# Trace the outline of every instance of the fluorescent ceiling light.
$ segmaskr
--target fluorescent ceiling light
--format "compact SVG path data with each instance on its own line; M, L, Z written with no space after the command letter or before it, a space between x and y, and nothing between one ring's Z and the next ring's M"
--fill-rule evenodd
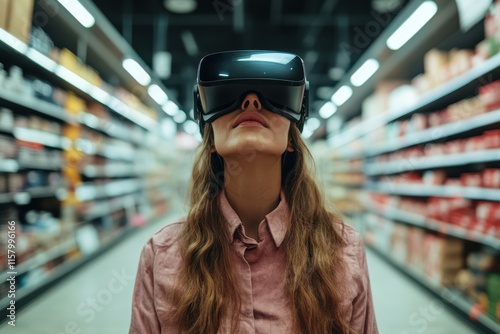
M179 107L172 101L167 101L162 107L163 111L165 111L168 115L173 116L174 116L178 113L179 109Z
M397 50L410 40L436 13L438 9L437 4L433 1L426 1L421 4L413 14L390 36L387 41L387 45L389 49L393 50Z
M177 123L183 123L186 119L187 118L185 113L181 110L178 111L176 115L173 116L173 120Z
M310 118L305 122L305 127L306 127L311 131L313 132L321 126L321 121L318 119L314 117Z
M149 74L141 67L141 65L134 60L129 58L123 60L122 65L125 70L140 84L144 86L146 86L151 82L151 78Z
M195 10L197 6L197 2L194 0L165 0L164 3L165 8L170 11L174 13L180 14L184 14L189 13Z
M95 23L95 19L85 7L77 0L58 0L61 5L66 8L71 15L81 24L86 28L92 27Z
M161 121L160 126L160 128L162 133L164 137L170 139L174 138L177 131L177 124L169 118L165 118Z
M168 101L168 97L166 93L159 86L155 84L153 84L148 87L148 94L160 105L162 105Z
M334 93L331 99L333 103L334 103L338 106L340 106L343 104L352 96L353 92L351 87L346 85L340 87L336 93Z
M327 102L320 108L319 113L320 117L324 118L322 119L327 119L333 115L337 110L337 106L331 102Z
M314 132L307 128L304 128L302 134L303 137L307 139L311 137L312 136Z
M362 85L378 70L380 65L378 61L375 59L368 59L367 61L363 63L359 69L351 76L351 82L354 86L358 87Z
M191 120L187 120L183 125L183 128L186 133L193 135L197 133L199 133L199 128L198 123L195 122Z

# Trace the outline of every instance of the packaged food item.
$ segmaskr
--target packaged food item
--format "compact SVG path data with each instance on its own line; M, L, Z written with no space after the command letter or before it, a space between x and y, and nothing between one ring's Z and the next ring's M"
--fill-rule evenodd
M480 102L485 110L486 111L490 111L500 109L500 80L498 80L480 87L479 90L479 98Z
M33 12L34 0L26 0L20 1L8 0L9 4L8 5L9 9L7 17L8 17L7 28L8 31L17 38L27 44L29 40L30 36L31 27Z
M452 286L456 276L463 266L463 255L464 245L463 240L447 237L440 237L430 234L425 234L423 242L424 273L430 280L444 286Z
M500 147L500 130L488 130L490 131L485 131L481 137L480 137L484 146L485 149L499 149Z
M488 298L488 307L487 311L490 317L500 322L500 273L489 273L486 279L486 291Z
M424 55L424 69L426 77L429 79L432 88L436 87L448 80L449 76L448 70L449 64L449 57L448 53L436 49L432 49Z
M487 168L483 170L482 175L483 179L482 180L483 187L500 189L500 168Z

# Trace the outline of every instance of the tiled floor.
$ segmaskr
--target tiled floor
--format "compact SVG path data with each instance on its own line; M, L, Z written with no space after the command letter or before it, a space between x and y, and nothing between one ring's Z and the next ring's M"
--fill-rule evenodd
M163 224L176 218L176 215L170 215L164 222L142 229L62 282L58 287L50 290L18 313L15 328L3 324L0 328L0 333L33 334L117 334L128 333L133 282L141 249L148 237ZM440 303L407 279L394 269L368 250L367 253L376 313L380 334L414 334L418 333L441 334L464 334L475 333L452 314L442 308Z

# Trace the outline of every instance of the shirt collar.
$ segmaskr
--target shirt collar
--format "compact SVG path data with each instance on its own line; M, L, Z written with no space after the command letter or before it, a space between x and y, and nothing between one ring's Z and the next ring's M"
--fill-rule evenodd
M271 234L277 247L280 247L285 237L289 224L290 218L289 207L282 189L280 192L280 202L276 208L265 216ZM231 206L227 199L224 188L219 193L219 203L222 213L228 224L229 232L233 237L238 227L242 225L241 220Z

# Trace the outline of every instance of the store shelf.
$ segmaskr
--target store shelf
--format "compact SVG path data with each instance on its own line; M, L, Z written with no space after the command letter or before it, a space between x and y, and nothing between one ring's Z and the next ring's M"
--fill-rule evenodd
M131 164L107 164L103 166L99 166L89 165L85 166L82 172L82 174L89 178L106 177L112 177L135 176L139 176L141 171L136 170L135 166Z
M384 163L369 163L365 168L365 173L369 175L381 175L402 173L407 171L429 169L449 167L460 166L477 163L490 162L495 162L500 161L500 149L491 149L489 150L475 151L463 153L438 156L415 158L404 160L400 160Z
M90 254L85 255L73 260L69 260L63 263L52 270L49 275L36 283L16 290L16 307L27 303L31 296L55 283L60 279L74 271L79 267L88 262L94 259L98 256L105 253L109 249L121 241L135 229L131 226L126 226L108 238L102 243L100 248ZM76 240L72 239L49 251L38 255L28 261L36 261L32 263L35 266L40 266L49 261L66 254L77 247ZM34 267L27 266L30 264L26 261L22 263L16 268L17 276L22 272L26 272ZM5 297L0 300L0 308L4 311L0 311L0 315L5 316L5 311L10 299ZM4 271L0 276L4 280L8 277Z
M13 129L5 126L1 124L0 125L0 132L5 134L9 134L12 135Z
M357 188L362 188L364 184L362 183L355 183L343 182L339 182L332 180L329 181L330 186L340 186L350 188L354 188L359 189Z
M66 254L76 247L76 243L73 238L63 242L59 245L52 248L44 252L38 254L16 265L15 271L17 276L21 275L26 272L41 266L57 258ZM4 271L4 272L0 274L0 279L3 283L9 276L8 271Z
M56 187L36 187L17 192L13 194L0 194L0 203L4 203L13 202L19 205L26 205L30 203L33 198L48 198L53 197L62 200L66 198L67 192L66 188Z
M32 96L28 96L14 93L8 91L4 89L0 89L0 99L13 103L17 105L56 119L66 122L73 122L72 118L68 115L64 109L60 107L45 101L36 98Z
M9 203L13 201L12 195L8 193L1 193L0 196L0 204L2 204Z
M26 169L45 170L58 171L62 169L62 164L61 164L57 162L53 162L52 164L48 163L45 164L41 163L26 161L20 160L22 161L16 162L18 170L19 169Z
M19 165L17 161L13 159L0 159L0 172L11 172L9 173L17 172L19 168Z
M136 157L137 151L130 147L119 145L111 143L101 142L94 143L94 142L84 138L80 138L75 141L75 147L79 150L83 152L88 155L99 155L112 160L119 161L126 161L133 162Z
M129 161L131 162L135 160L135 154L134 150L131 150L122 148L118 148L111 145L106 144L102 144L97 150L96 153L109 159L121 161Z
M144 141L134 137L130 135L130 130L125 128L125 127L114 124L112 120L103 120L91 114L85 112L81 112L77 118L80 123L94 130L96 130L115 138L126 141L133 144L146 145Z
M478 231L470 230L454 225L425 217L417 214L404 211L394 207L386 207L382 209L372 205L367 205L366 208L368 211L381 216L385 218L435 231L458 238L472 241L478 243L500 250L500 239L490 235L486 235Z
M430 292L450 307L458 311L462 316L475 325L477 329L485 333L491 334L500 333L500 324L496 322L485 314L481 313L477 314L473 304L463 296L460 292L435 284L430 281L421 273L408 265L393 258L393 256L375 246L367 242L367 246L382 258L394 267Z
M70 147L71 144L69 139L56 134L51 133L27 128L16 127L13 131L14 136L18 139L23 141L41 144L45 146L62 149L66 149Z
M100 203L93 206L91 210L87 211L83 216L83 221L88 221L111 214L119 210L127 208L134 206L136 202L134 196L128 195L130 196L125 196L118 198L112 199L111 203L107 202Z
M27 45L4 30L0 28L0 43L5 47L16 52L36 66L57 78L62 80L68 84L74 89L83 93L97 102L101 103L125 118L142 127L149 130L157 126L157 122L138 111L130 107L118 99L102 89L92 84L63 66L53 61L53 60Z
M336 163L334 162L331 167L327 168L327 173L361 173L363 172L361 163L359 166L355 167L348 163Z
M128 180L123 180L108 182L103 185L99 185L85 184L78 186L76 190L76 194L77 198L81 201L87 201L110 197L118 196L127 194L135 192L142 189L141 182L137 179L126 179Z
M500 68L500 54L497 54L482 64L477 66L465 73L447 82L427 93L421 96L418 102L411 106L390 110L388 112L363 121L349 129L329 139L333 148L339 148L355 140L364 136L380 127L385 125L397 119L423 109L432 109L433 105L438 103L442 100L449 97L454 94L460 96L460 89L472 83L476 80L483 77Z
M414 184L397 183L393 184L383 183L370 183L367 188L372 191L388 194L424 197L429 197L433 196L438 197L461 197L476 200L500 201L500 189L489 188L471 187L449 186L434 185Z
M496 110L488 113L476 116L472 118L431 128L408 135L393 141L379 144L370 144L370 149L365 151L365 155L370 156L378 155L411 146L445 139L451 136L490 125L495 124L500 122L500 110Z

